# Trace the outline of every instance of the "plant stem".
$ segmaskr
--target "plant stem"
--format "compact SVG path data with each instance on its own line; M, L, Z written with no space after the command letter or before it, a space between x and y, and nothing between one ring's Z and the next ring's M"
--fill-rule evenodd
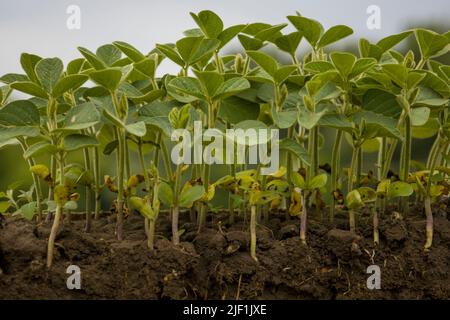
M118 141L118 162L117 166L118 174L117 172L118 180L117 209L117 224L116 229L117 237L118 241L123 241L123 222L124 216L123 212L124 204L124 182L125 158L125 154L127 149L126 144L126 134L123 128L116 128L116 134ZM120 108L120 104L117 97L117 92L113 91L111 95L115 109L116 114L119 118L123 120L127 115L123 116Z
M179 163L176 168L175 176L174 197L174 205L172 211L172 240L174 245L178 245L179 243L179 231L178 227L179 221L179 190L180 182L181 170L181 166Z
M123 241L123 221L124 217L123 213L124 201L124 177L125 155L125 142L124 133L122 129L118 129L119 145L118 151L119 153L118 184L117 207L117 237L118 241Z
M353 189L353 181L356 164L357 163L360 146L358 144L357 146L353 146L353 150L350 169L348 173L348 191L346 192L351 192Z
M403 172L401 172L401 180L406 182L408 178L410 169L411 149L412 138L411 133L411 119L409 114L406 114L404 121L405 125L405 137L404 146L403 150L404 154L402 154L403 158ZM402 197L401 201L404 215L406 215L409 211L409 197Z
M431 193L432 178L433 174L436 164L437 156L442 150L445 145L440 143L440 134L438 134L439 146L436 150L436 154L432 158L429 169L429 174L426 189L426 193L424 201L424 207L426 215L426 242L424 246L424 250L428 250L432 246L433 238L433 232L434 228L433 224L433 215L431 205L431 196L430 191Z
M343 131L338 129L337 132L335 142L333 147L332 156L331 182L331 191L333 192L337 190L339 172L339 160L340 156L341 144L343 133ZM332 200L330 208L330 222L333 224L334 220L336 201L334 195L332 195L331 200Z
M372 206L373 218L373 236L374 244L377 245L379 244L379 223L378 214L375 206Z
M52 265L53 258L54 252L54 244L56 236L59 226L60 222L63 212L63 208L59 199L57 202L55 217L52 226L51 231L49 236L47 252L47 268L50 269ZM64 178L65 174L64 169L64 153L60 151L59 155L60 175L60 185L64 186L65 184Z
M52 180L49 185L48 199L48 203L50 201L53 201L54 193L54 189L56 181L57 164L56 163L55 155L51 155L50 162L50 173ZM48 211L46 219L47 222L50 222L51 220L52 215L50 211Z
M358 155L357 165L356 172L356 187L360 187L360 182L362 174L363 166L363 155L362 148L359 148Z
M40 222L42 221L42 195L41 186L39 178L36 174L32 173L31 174L33 180L33 184L35 187L36 204L37 212L37 221ZM24 138L18 138L19 143L21 146L24 153L28 148L28 146ZM27 158L27 163L29 167L30 170L35 164L33 158Z
M94 217L97 221L99 218L101 207L101 194L100 179L100 175L99 154L99 148L95 146L94 151L94 161L93 159L94 165L93 169L94 173L95 195L95 213Z
M316 125L313 129L313 133L314 137L313 142L313 148L312 167L312 175L315 176L318 174L319 164L319 127L317 126Z
M302 244L305 245L307 244L306 239L306 234L307 214L307 208L305 200L304 192L302 189L301 193L302 203L302 213L300 217L300 239Z
M169 155L166 144L165 144L164 140L161 140L161 146L163 154L163 158L166 170L167 178L169 180L170 180L173 174L170 160Z
M350 209L349 212L349 220L350 232L355 233L356 231L355 215L355 211L352 209Z
M147 204L151 205L151 184L150 177L146 169L144 156L142 144L142 139L138 137L138 154L140 162L142 174L143 174L146 188L147 196ZM149 237L149 219L145 218L144 222L145 230L147 237Z
M398 140L392 140L391 145L390 145L386 155L386 160L385 158L384 166L382 172L382 178L386 178L389 170L390 169L394 153L398 143Z
M55 219L54 219L49 238L48 242L47 255L47 268L50 269L52 265L54 252L54 244L57 232L61 218L62 213L62 209L60 205L58 203L56 207Z
M250 253L252 258L257 262L258 262L258 260L256 256L256 221L257 217L256 216L256 205L252 205L251 208L250 228L250 235L251 239L250 244Z
M91 230L92 221L91 212L91 187L92 186L89 185L85 186L85 203L86 217L85 228L85 232L90 232ZM88 148L84 148L83 150L85 166L86 171L90 172L91 170L91 163L90 159L89 150Z
M383 175L383 169L385 165L387 149L387 138L385 137L383 137L381 142L378 154L377 173L378 180L382 180L384 178Z

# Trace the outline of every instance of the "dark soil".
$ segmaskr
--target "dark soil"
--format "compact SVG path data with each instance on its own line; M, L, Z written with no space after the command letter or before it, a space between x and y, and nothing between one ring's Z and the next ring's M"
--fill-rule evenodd
M156 250L152 253L147 249L143 227L143 219L136 215L128 217L125 223L125 241L116 242L111 216L94 222L92 234L83 233L83 220L64 223L57 236L54 265L49 272L45 266L46 244L50 226L44 225L37 227L23 220L8 218L0 229L0 299L450 299L450 223L447 212L435 212L435 233L433 247L429 252L424 252L425 220L421 211L402 219L393 213L384 214L380 224L380 246L374 247L372 240L371 217L365 213L359 217L357 235L348 232L347 219L343 212L333 227L312 218L308 222L308 246L302 245L299 240L299 220L292 218L286 219L284 213L272 214L269 224L259 224L257 251L259 263L253 262L248 252L249 242L248 225L241 221L229 227L226 215L216 214L202 233L197 234L195 224L188 222L189 213L182 215L181 227L184 231L181 245L175 248L170 241L170 222L166 214L161 214L157 228ZM71 263L81 268L81 290L68 290L66 269ZM367 266L377 264L381 269L381 290L367 289Z

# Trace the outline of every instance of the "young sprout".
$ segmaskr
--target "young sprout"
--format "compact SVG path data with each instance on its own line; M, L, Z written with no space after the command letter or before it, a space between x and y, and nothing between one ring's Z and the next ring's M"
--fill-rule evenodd
M394 198L399 197L408 197L412 195L414 191L410 183L405 182L401 181L395 181L393 182L389 179L383 179L378 183L376 191L377 197L383 202L381 213L384 213L387 201ZM374 241L375 245L379 243L378 220L378 214L376 210L374 210L373 215Z
M373 189L366 187L362 187L349 192L346 198L347 207L349 208L349 221L350 231L354 233L356 232L356 226L355 213L364 206L368 204L376 201L376 193ZM378 216L374 215L374 239L378 232L378 222L377 217ZM375 226L377 231L375 233Z
M292 215L300 215L300 239L303 244L306 244L306 234L307 212L307 208L305 200L305 192L312 192L322 188L326 185L327 181L327 174L320 174L311 178L309 181L305 180L304 176L297 172L293 172L291 176L291 180L293 184L296 188L292 191L293 193L291 197L292 201L289 211Z
M251 211L250 222L250 254L253 259L257 262L258 260L256 254L256 242L257 237L256 233L257 219L257 205L263 205L270 202L280 196L276 193L271 191L262 191L260 183L255 181L251 185L247 190L249 197L248 199Z

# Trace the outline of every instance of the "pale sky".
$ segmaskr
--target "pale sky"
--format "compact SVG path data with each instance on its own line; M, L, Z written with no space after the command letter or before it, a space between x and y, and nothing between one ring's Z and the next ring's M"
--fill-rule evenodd
M233 24L261 21L276 24L286 22L285 16L295 14L296 9L305 16L317 19L327 28L336 24L346 24L356 30L350 41L355 41L362 36L374 41L384 36L401 31L407 26L429 24L434 21L449 26L450 0L431 0L427 1L405 0L239 0L83 0L0 0L0 33L1 37L0 60L0 74L20 71L19 57L22 52L30 52L46 57L60 56L65 62L80 56L76 49L77 46L84 46L94 51L98 46L117 40L129 42L141 50L146 52L152 49L155 43L174 42L181 37L183 30L196 27L188 12L206 9L213 10L221 16L226 26ZM366 10L369 5L378 5L381 10L381 30L368 30L366 23L368 16ZM78 5L81 10L81 30L68 30L66 23L69 16L66 12L68 5ZM175 72L173 68L168 65L162 65L163 72ZM286 30L293 30L290 25Z

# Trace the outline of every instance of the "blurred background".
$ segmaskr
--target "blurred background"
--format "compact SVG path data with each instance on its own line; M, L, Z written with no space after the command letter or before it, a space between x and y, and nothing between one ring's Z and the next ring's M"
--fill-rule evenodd
M0 51L0 74L15 72L21 73L19 58L22 52L34 53L43 57L57 56L67 62L80 56L75 47L82 46L94 50L101 45L117 40L121 40L132 44L142 51L147 52L154 48L155 43L163 43L174 42L181 37L184 30L196 27L188 12L196 12L206 9L213 10L223 19L225 26L236 24L254 22L264 22L275 24L288 22L285 17L298 11L303 15L320 21L326 29L336 24L345 24L354 29L355 33L341 43L337 49L357 51L357 39L364 37L372 42L391 34L415 27L425 27L441 33L449 30L450 0L440 0L421 1L413 0L272 0L166 0L162 1L144 0L42 0L38 1L24 0L1 0L0 5L0 32L2 45ZM15 146L0 148L0 191L5 190L9 184L22 179L24 188L32 182L19 148ZM370 30L367 25L367 21L372 12L367 12L368 6L376 5L380 10L381 24L379 29ZM413 153L416 160L420 160L428 149L430 141L415 141ZM80 10L80 29L68 29L67 21L73 13L73 6ZM159 69L159 74L179 72L178 67L166 60ZM331 144L326 143L322 150L324 162L329 161ZM236 52L241 49L236 41L231 43L225 48L225 52ZM366 156L366 163L374 165L376 154ZM348 153L345 148L342 161L346 162ZM113 159L105 157L103 163L113 163ZM283 32L293 32L293 27L289 25ZM406 45L415 45L412 36ZM221 169L214 174L220 177ZM444 59L449 62L448 54ZM75 156L74 160L82 161Z

